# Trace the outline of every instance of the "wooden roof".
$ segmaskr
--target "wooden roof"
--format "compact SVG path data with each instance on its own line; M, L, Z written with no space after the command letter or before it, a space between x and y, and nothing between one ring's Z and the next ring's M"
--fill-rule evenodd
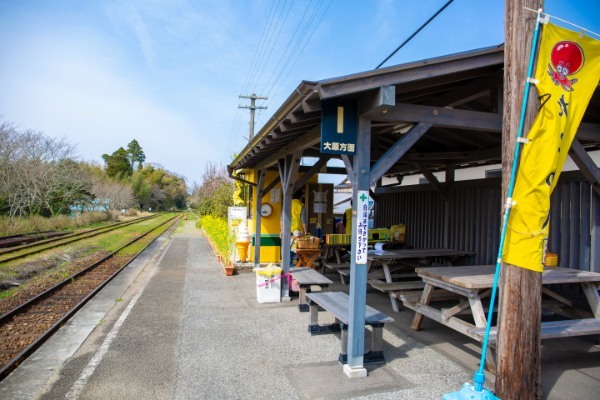
M263 169L276 167L278 160L298 149L303 149L303 156L322 157L320 146L321 100L333 98L346 98L359 99L359 105L381 95L383 87L393 88L395 106L373 111L369 115L372 121L371 163L389 153L407 131L419 124L423 125L422 133L393 165L386 165L381 174L401 176L443 170L451 166L457 169L501 162L504 46L497 46L409 63L316 82L302 82L260 131L229 166L229 171L252 168ZM577 135L579 142L587 149L600 149L600 91L596 90Z

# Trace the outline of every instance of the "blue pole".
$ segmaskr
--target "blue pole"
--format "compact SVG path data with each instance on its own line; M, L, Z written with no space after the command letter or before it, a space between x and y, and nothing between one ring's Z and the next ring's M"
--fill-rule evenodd
M485 380L484 369L487 350L489 342L489 336L494 307L502 260L502 256L507 228L507 224L512 204L512 198L522 143L519 140L523 135L525 119L530 88L529 80L525 86L516 143L507 196L506 207L504 215L499 248L489 308L485 334L483 344L479 369L474 375L474 390L481 393ZM527 74L528 81L532 74L539 31L542 10L539 9L533 37Z

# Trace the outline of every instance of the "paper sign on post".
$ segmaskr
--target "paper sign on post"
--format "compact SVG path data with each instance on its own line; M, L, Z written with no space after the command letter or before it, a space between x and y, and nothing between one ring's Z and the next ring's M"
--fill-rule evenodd
M356 238L357 238L355 243L356 247L356 253L355 264L367 264L368 244L368 228L369 206L369 191L358 191L358 199L356 211L357 211L357 217L355 226L354 226Z

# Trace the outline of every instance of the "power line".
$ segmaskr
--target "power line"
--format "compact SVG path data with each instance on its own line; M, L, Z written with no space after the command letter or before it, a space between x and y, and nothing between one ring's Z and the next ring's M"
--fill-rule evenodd
M268 91L267 95L269 95L277 82L279 81L283 71L287 72L283 77L283 81L286 80L298 61L317 29L320 25L328 10L331 5L333 0L330 0L324 10L315 26L313 28L310 34L304 44L300 50L296 55L295 59L291 61L291 65L288 67L282 70L276 80ZM275 93L278 93L282 86L279 87Z
M264 60L261 64L262 66L258 75L255 80L254 90L256 90L258 82L259 82L266 67L277 44L278 39L281 37L281 32L286 23L293 5L293 2L290 2L285 15L277 27L278 28L277 32L274 36L274 40L272 45L269 50L269 51ZM283 14L283 9L289 3L285 2L282 8L282 12Z
M432 16L423 24L407 39L399 46L386 58L378 65L373 69L378 69L394 55L398 51L413 38L426 26L434 19L447 7L455 0L450 0L443 6Z
M311 0L308 2L300 20L297 25L282 55L278 59L277 63L266 82L265 88L269 86L269 84L275 77L278 72L281 65L285 57L285 54L289 51L293 51L295 47L291 45L293 45L294 41L298 40L296 37L304 23L306 17L311 7L313 0Z

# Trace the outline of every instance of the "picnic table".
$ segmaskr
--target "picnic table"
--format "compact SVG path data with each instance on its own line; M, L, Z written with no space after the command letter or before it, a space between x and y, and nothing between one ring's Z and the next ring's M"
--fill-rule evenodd
M495 265L481 265L479 266L445 267L433 267L417 268L416 272L424 281L425 285L419 300L414 302L405 301L403 305L416 311L411 327L414 330L420 330L424 316L430 318L479 341L483 340L486 324L486 317L482 299L490 295L495 273ZM598 292L600 285L600 273L590 272L567 268L557 267L547 267L542 274L542 282L543 286L559 284L572 284L579 285L585 294L591 310L591 318L586 318L562 321L542 322L541 327L541 338L545 339L594 334L600 333L600 296ZM436 308L430 304L431 295L436 288L451 292L461 297L459 303L454 307L442 309ZM571 307L575 306L572 302L556 293L547 287L543 287L543 292ZM455 316L469 309L475 323L470 323ZM497 338L496 327L492 327L489 342L494 343Z
M445 264L451 265L456 258L475 254L469 251L444 248L431 249L402 249L380 250L369 250L367 257L368 260L369 282L373 287L389 295L393 310L399 312L399 306L397 300L398 292L422 289L424 286L420 279L411 281L395 282L394 278L415 278L413 271L419 267L429 265L434 259L438 258L443 260ZM377 279L375 271L371 271L375 265L381 265L383 270L383 278L386 280ZM402 270L409 270L402 274L396 273Z

